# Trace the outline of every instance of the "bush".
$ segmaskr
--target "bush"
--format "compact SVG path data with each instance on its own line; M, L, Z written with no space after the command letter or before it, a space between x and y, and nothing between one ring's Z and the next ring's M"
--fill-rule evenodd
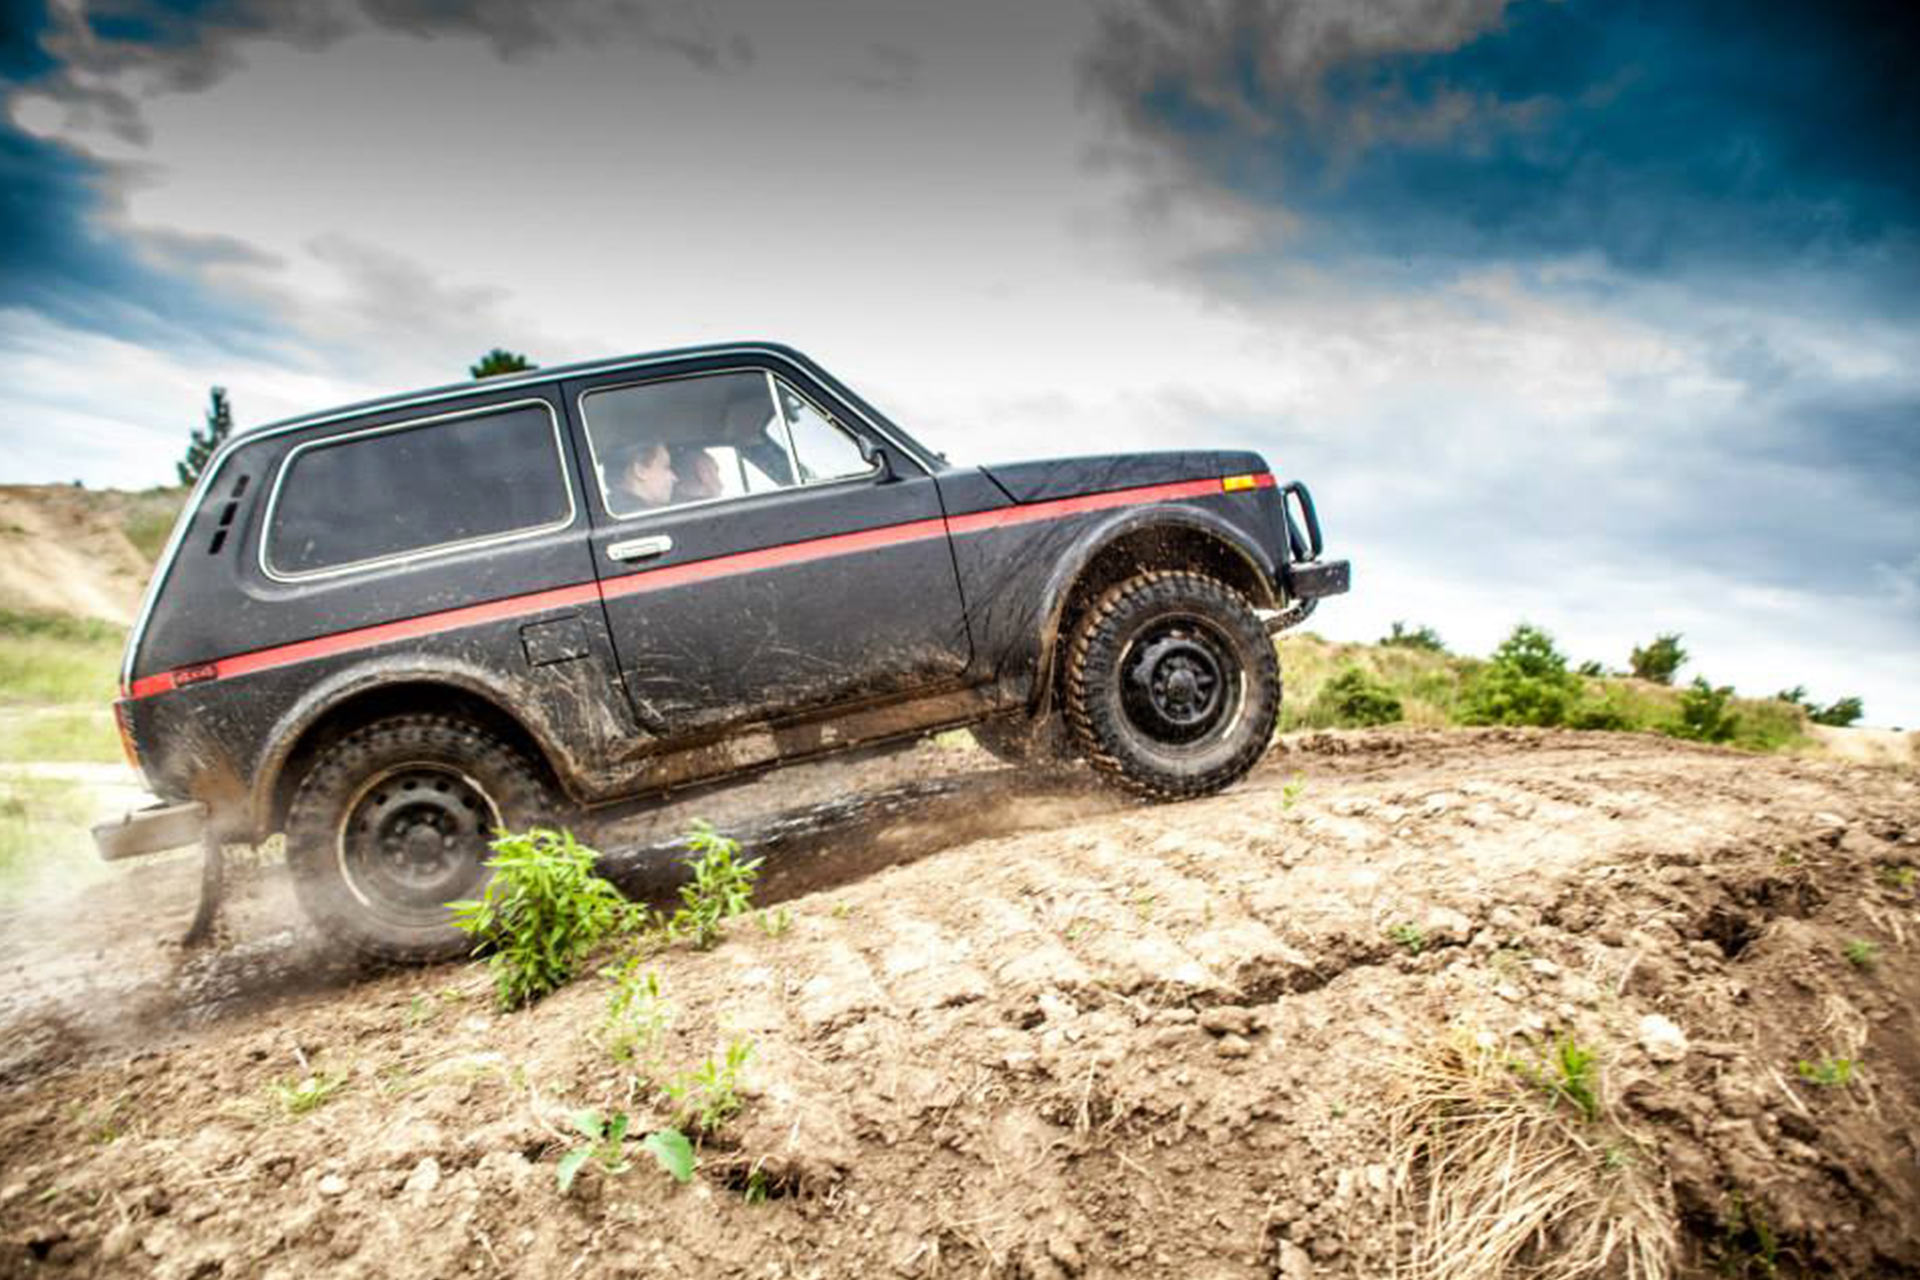
M1554 726L1565 723L1581 694L1580 680L1567 670L1565 657L1555 648L1549 633L1522 622L1513 631L1469 685L1460 718L1465 724Z
M610 933L627 927L638 918L637 910L592 869L599 854L576 841L571 832L536 828L522 834L503 834L491 843L496 854L485 864L495 872L480 899L452 903L458 927L494 949L489 962L494 972L499 1006L508 1010L531 1002L565 985L593 947Z
M1440 636L1430 627L1425 625L1410 629L1404 622L1395 620L1391 625L1390 633L1378 642L1381 646L1406 648L1436 653L1447 652Z
M1609 689L1599 696L1586 698L1572 709L1566 722L1572 728L1582 730L1620 731L1634 730L1642 727L1625 698L1615 690Z
M1670 686L1678 669L1687 660L1688 654L1680 644L1681 636L1676 633L1658 635L1653 642L1644 648L1637 647L1632 650L1630 657L1631 672L1635 677Z
M1816 724L1835 727L1847 727L1859 720L1863 714L1863 703L1859 697L1851 696L1840 699L1826 708L1809 711L1809 718Z
M696 950L708 950L720 940L724 920L746 913L752 906L753 891L763 859L736 860L739 842L716 832L707 821L696 820L686 842L695 856L686 862L693 878L678 889L683 904L667 924L671 936L688 938Z
M1348 727L1363 727L1392 723L1402 718L1402 703L1390 689L1358 666L1348 665L1321 687L1312 704L1312 719L1317 723L1325 723Z
M1718 743L1731 740L1737 730L1739 716L1726 710L1733 693L1732 686L1713 687L1704 678L1696 677L1691 686L1681 693L1679 701L1679 718L1663 727L1663 731L1672 736L1698 741Z

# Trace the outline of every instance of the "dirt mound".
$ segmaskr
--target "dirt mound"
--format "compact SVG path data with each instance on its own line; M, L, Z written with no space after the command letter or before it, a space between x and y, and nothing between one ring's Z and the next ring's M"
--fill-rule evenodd
M124 625L132 622L154 559L184 495L169 489L136 494L65 486L0 486L0 599L8 609L98 619Z
M1508 1115L1553 1117L1576 1142L1563 1160L1600 1200L1631 1181L1653 1240L1678 1275L1920 1274L1920 965L1915 959L1920 788L1911 772L1739 755L1655 739L1514 731L1456 734L1384 731L1293 738L1229 794L1176 806L1131 806L991 767L979 754L921 750L861 779L861 787L919 786L909 813L784 853L791 927L738 924L717 951L653 957L666 1018L641 1066L613 1058L600 1031L612 984L589 977L528 1011L496 1014L484 974L463 967L375 976L254 1013L155 1027L151 1042L19 1060L0 1115L0 1273L44 1275L983 1275L1381 1276L1438 1230L1428 1193L1452 1176L1437 1135L1397 1129L1417 1067L1479 1045ZM635 1137L667 1122L673 1107L656 1087L748 1043L740 1115L705 1143L695 1183L676 1186L631 1142L627 1172L588 1169L566 1196L554 1176L578 1107L632 1114ZM216 969L239 983L287 925L243 921L221 954L171 955L171 980ZM967 842L938 847L942 815L973 817ZM1596 1059L1556 1078L1568 1045ZM299 1113L302 1080L324 1099Z

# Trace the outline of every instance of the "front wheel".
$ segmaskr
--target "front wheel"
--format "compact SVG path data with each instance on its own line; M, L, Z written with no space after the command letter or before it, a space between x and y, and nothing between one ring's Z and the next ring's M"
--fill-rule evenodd
M1224 788L1248 773L1272 738L1280 697L1280 681L1274 647L1248 601L1234 589L1212 578L1188 572L1151 572L1123 581L1101 595L1075 625L1067 655L1067 718L1077 743L1098 770L1138 793L1163 800L1206 794Z
M467 720L431 715L406 715L373 722L336 741L317 757L298 787L286 820L288 858L301 904L320 929L368 957L417 963L456 957L469 951L473 942L453 924L447 902L480 896L489 877L485 863L493 834L550 822L552 795L534 766L515 748Z

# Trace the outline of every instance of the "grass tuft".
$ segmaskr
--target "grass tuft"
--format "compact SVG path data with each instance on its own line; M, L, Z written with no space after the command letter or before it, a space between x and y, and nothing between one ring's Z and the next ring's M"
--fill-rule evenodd
M1546 1092L1513 1068L1514 1059L1491 1037L1459 1033L1411 1052L1401 1063L1398 1094L1390 1114L1397 1211L1411 1214L1419 1223L1407 1274L1419 1280L1494 1280L1522 1274L1541 1280L1586 1280L1591 1277L1662 1280L1671 1273L1677 1243L1673 1212L1647 1161L1630 1156L1637 1144L1609 1120L1597 1091L1590 1094L1591 1115L1569 1088ZM1565 1041L1554 1062L1541 1069L1558 1084L1574 1080L1592 1092L1591 1056L1576 1062L1565 1053Z

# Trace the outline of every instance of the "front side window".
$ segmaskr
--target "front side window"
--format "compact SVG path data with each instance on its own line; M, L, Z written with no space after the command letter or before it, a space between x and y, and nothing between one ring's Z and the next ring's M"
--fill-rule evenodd
M691 503L734 498L871 473L853 437L789 385L765 371L739 371L592 391L582 397L582 413L606 510L621 518Z
M446 548L566 524L573 515L555 419L544 402L392 428L381 428L297 448L290 458L271 506L265 560L270 573L285 577L309 575L433 549Z

